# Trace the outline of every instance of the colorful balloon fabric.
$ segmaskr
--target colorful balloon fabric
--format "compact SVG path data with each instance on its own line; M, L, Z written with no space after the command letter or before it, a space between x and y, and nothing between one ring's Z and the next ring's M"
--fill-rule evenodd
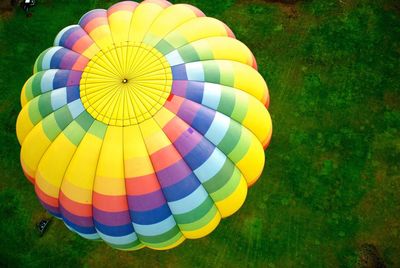
M147 0L140 3L129 1L117 3L107 10L97 9L86 13L76 25L65 27L55 38L54 46L41 53L34 65L34 74L26 81L21 94L22 109L17 120L17 135L21 146L21 163L25 174L34 185L39 200L50 213L63 220L67 227L85 238L94 240L101 239L113 247L124 250L133 250L145 247L156 249L168 249L176 246L185 240L203 237L215 229L222 218L229 216L238 210L245 200L248 187L256 182L264 167L264 149L270 141L272 130L271 119L267 110L269 99L266 83L257 70L256 61L249 49L237 39L224 23L206 16L197 8L184 4L173 5L166 1Z

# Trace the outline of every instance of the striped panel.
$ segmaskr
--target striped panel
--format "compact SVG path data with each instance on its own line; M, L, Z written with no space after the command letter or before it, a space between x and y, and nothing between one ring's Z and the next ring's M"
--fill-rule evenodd
M143 43L144 43L150 46L156 46L163 38L166 35L180 25L194 18L204 16L204 14L200 10L193 6L185 4L175 4L165 9L156 17L143 39Z
M184 99L178 96L174 96L173 98L166 102L165 107L169 110L174 113L187 123L197 130L215 145L237 165L248 182L251 183L258 179L264 165L264 156L263 149L255 136L248 130L226 116L213 110L207 108L189 100ZM245 165L239 163L247 163Z
M108 22L107 11L103 9L97 9L90 11L81 17L79 24L97 45L101 49L105 49L113 44L111 32Z
M263 145L267 144L271 136L272 128L271 118L268 112L260 102L252 96L240 90L234 88L212 83L191 81L175 80L172 87L172 94L185 98L219 112L233 119L247 128L254 134Z
M140 3L135 10L133 14L131 19L130 28L128 36L128 41L139 42L143 40L144 36L148 31L154 21L164 9L172 5L167 1L149 1L147 0Z
M98 52L101 50L94 42L88 34L78 25L72 25L67 27L60 31L56 37L54 42L54 46L60 46L69 49L86 57L90 59Z
M173 66L172 65L173 80L185 80L207 82L215 83L239 89L253 96L265 105L269 104L269 95L267 86L261 75L253 68L245 64L233 61L223 60L206 60L208 61L194 62ZM248 81L252 81L252 83L248 83Z
M169 53L179 54L185 63L193 62L197 61L214 60L227 60L239 62L252 66L254 68L256 68L255 58L249 49L241 42L235 39L226 37L218 37L209 37L198 40L182 46L177 49L170 52L166 55L167 59ZM171 67L180 63L170 62Z
M188 21L180 25L173 30L169 33L157 44L156 48L160 51L165 55L167 55L172 52L176 49L181 47L185 45L201 39L216 36L223 36L234 37L232 32L225 24L220 21L213 18L205 17L199 17Z
M108 9L107 12L108 21L113 40L114 43L126 42L129 38L130 24L132 17L134 11L138 5L138 3L130 1L124 1L115 4Z

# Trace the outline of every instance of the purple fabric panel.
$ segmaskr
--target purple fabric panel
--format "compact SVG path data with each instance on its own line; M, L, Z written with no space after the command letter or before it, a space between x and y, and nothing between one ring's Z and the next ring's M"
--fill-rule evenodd
M184 120L187 124L191 125L192 122L196 115L198 110L200 109L200 105L194 102L184 100L179 110L177 115Z
M102 9L96 9L90 11L83 16L79 22L79 25L83 28L92 20L96 18L97 17L106 17L107 15L106 10Z
M137 211L145 211L154 209L159 207L166 203L166 201L162 192L160 188L159 190L158 190L154 192L142 195L128 195L128 202L130 210Z
M79 27L75 28L74 32L69 35L64 44L65 47L72 48L78 40L82 37L86 35L86 32L82 29Z
M80 84L81 75L82 77L82 72L78 71L70 71L70 73L68 77L67 85L65 86L69 86L78 85Z
M182 159L170 166L156 173L159 181L162 188L175 184L183 179L188 176L191 172L191 171L184 161Z
M75 64L79 57L79 54L76 53L72 51L67 51L64 55L61 61L60 66L63 69L72 69L73 65Z
M182 157L185 157L192 149L198 145L202 138L196 131L192 131L194 130L190 128L188 130L182 133L182 134L174 143L175 148L178 150Z
M99 222L104 225L111 226L118 226L125 225L131 223L130 219L130 215L128 210L119 212L109 212L103 211L98 209L93 206L93 218L98 222Z
M171 92L173 93L171 94L177 95L183 97L187 96L186 95L186 93L188 81L182 80L174 80L173 83Z

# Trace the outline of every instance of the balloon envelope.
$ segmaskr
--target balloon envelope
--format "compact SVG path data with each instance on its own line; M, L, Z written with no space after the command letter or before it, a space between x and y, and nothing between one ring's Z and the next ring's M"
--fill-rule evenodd
M191 239L203 237L215 229L221 218L229 216L238 210L245 200L248 187L256 182L264 167L264 149L269 143L272 131L271 119L267 110L269 99L266 83L258 72L254 56L246 46L235 38L232 32L224 23L206 16L195 7L184 4L173 5L166 1L149 0L139 3L128 1L117 3L107 10L97 9L86 13L77 24L66 27L55 37L54 46L41 53L34 64L34 73L24 85L21 94L22 109L17 119L17 134L21 147L21 165L26 176L33 183L39 200L50 213L63 220L67 227L87 239L101 239L117 249L135 250L146 246L155 249L168 249L176 246L187 238Z

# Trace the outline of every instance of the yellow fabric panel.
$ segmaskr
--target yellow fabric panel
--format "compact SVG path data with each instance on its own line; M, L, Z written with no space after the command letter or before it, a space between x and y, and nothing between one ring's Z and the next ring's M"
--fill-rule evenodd
M129 93L130 92L127 92L124 97L125 97L124 104L124 109L125 113L128 117L127 118L129 119L124 118L124 124L122 125L127 126L132 124L136 124L137 122L135 111L135 109L133 105L131 105L132 103L131 97Z
M142 133L148 152L149 156L150 155L159 150L171 144L169 140L165 134L153 118L150 119L145 121L140 124L140 126Z
M250 127L248 128L254 130L256 134L260 133L260 135L256 135L258 139L262 144L264 146L267 144L272 133L272 120L270 115L267 109L263 108L262 109L260 108L258 112L257 109L249 109L248 116L245 117L243 124ZM256 119L257 117L258 115L258 120ZM256 105L253 106L256 107Z
M88 58L89 59L90 59L97 54L100 50L100 48L96 45L98 44L94 43L82 53L82 55Z
M58 198L59 196L59 186L56 186L51 183L39 173L36 173L35 183L37 187L41 189L45 194L50 196L54 198Z
M17 119L16 128L17 137L20 144L22 144L26 136L27 136L34 126L30 119L29 112L29 105L25 105L22 109L19 114Z
M21 152L21 161L28 175L32 177L35 177L36 170L40 160L43 154L44 154L51 142L47 137L43 131L42 122L33 128L31 132L26 136L22 145Z
M234 81L234 87L242 90L248 93L256 98L262 102L265 97L267 93L267 86L262 76L256 70L251 67L247 65L236 62L229 62L232 64L234 75L233 73ZM230 63L226 62L222 62L223 66ZM251 83L248 82L251 81Z
M90 60L85 68L91 67L91 73L96 74L100 77L106 78L110 80L111 81L113 77L112 75L116 75L117 74L114 69L114 67L111 62L112 58L108 57L102 50L96 57L96 61ZM102 69L101 70L94 68L96 64L102 67ZM83 73L82 80L87 77L83 76L88 73Z
M69 180L67 180L64 178L62 182L61 189L61 190L65 196L66 196L70 199L78 203L85 204L92 204L92 189L88 190L88 189L81 188L74 184Z
M219 211L222 218L228 217L229 216L235 213L243 204L246 198L247 194L247 188L248 190L247 184L245 179L241 175L240 181L237 187L233 193L229 196L223 200L219 201L215 203Z
M109 195L125 195L125 187L123 153L123 143L122 128L114 126L108 126L103 142L98 163L94 185L93 190L100 194Z
M24 107L29 100L27 99L26 94L26 85L27 85L29 81L33 79L33 76L31 76L24 84L21 91L20 98L21 107Z
M110 29L107 23L106 25L102 25L92 30L89 34L90 36L101 49L105 49L113 44L113 40L112 39Z
M154 105L154 99L153 99L145 93L143 91L139 90L135 90L134 93L138 98L138 99L141 103L143 109L144 107L146 112L143 114L149 113L146 111L150 111ZM134 88L136 89L137 88L134 84Z
M224 24L220 21L216 19L208 17L198 17L198 18L190 20L175 29L165 37L165 41L166 41L174 47L177 48L194 41L213 36L227 36L227 33Z
M133 14L130 26L129 35L129 41L138 42L138 43L142 41L144 36L157 16L164 10L161 6L154 3L149 3L143 2L137 6L133 13Z
M135 118L139 116L137 115L142 115L145 113L146 109L144 105L142 103L139 98L133 91L129 91L128 94L130 101L135 105L131 105L132 108L133 106L134 113L136 117ZM139 119L141 119L140 117Z
M113 98L115 99L111 102L114 108L113 109L109 114L111 117L109 124L114 125L122 126L122 122L125 121L120 118L128 118L128 115L125 115L127 112L124 111L125 105L124 101L126 92L125 90L121 90L118 94L119 94L118 98Z
M75 201L81 203L86 203L91 204L91 193L96 172L97 164L103 140L90 133L86 133L86 134L81 141L76 151L66 172L61 189L66 196ZM90 200L88 194L90 191Z
M243 157L236 165L246 179L248 185L254 184L258 179L263 169L265 161L265 157L263 148L261 144L255 136L244 129L241 130L249 133L245 135L251 137L251 143L247 152Z
M132 16L132 12L127 10L120 10L122 11L117 11L112 14L108 16L108 20L114 43L125 42L128 40L128 39L130 24Z
M40 161L36 174L36 184L48 195L57 198L63 177L71 159L76 149L76 146L70 142L68 138L61 132L57 137L51 144L45 153ZM47 183L42 183L43 179ZM53 187L45 187L49 185Z
M221 219L221 214L217 211L214 216L206 225L199 229L191 231L182 231L182 233L186 238L191 239L195 239L203 237L211 233L218 225ZM201 217L201 219L199 221L203 219Z
M161 128L164 128L166 124L172 120L175 116L172 112L167 109L163 107L154 115L154 118L157 122Z
M124 145L125 173L125 177L130 178L135 177L142 176L154 173L153 167L148 155L147 150L141 135L140 129L138 125L131 125L133 126L124 127Z
M272 123L271 118L269 113L263 104L252 96L241 91L236 91L236 98L247 99L247 112L245 117L242 122L242 125L249 129L258 139L263 145L264 145L269 135L272 130Z
M236 39L232 38L224 37L208 37L191 43L191 46L195 48L199 55L206 55L211 52L214 56L212 58L202 59L203 60L216 59L236 61L252 66L253 62L253 56L250 50L241 42ZM204 51L204 53L201 52Z
M163 10L163 11L154 21L144 39L145 43L151 46L155 46L161 39L163 37L176 28L180 25L189 20L197 17L193 11L188 5L182 4L175 4Z

